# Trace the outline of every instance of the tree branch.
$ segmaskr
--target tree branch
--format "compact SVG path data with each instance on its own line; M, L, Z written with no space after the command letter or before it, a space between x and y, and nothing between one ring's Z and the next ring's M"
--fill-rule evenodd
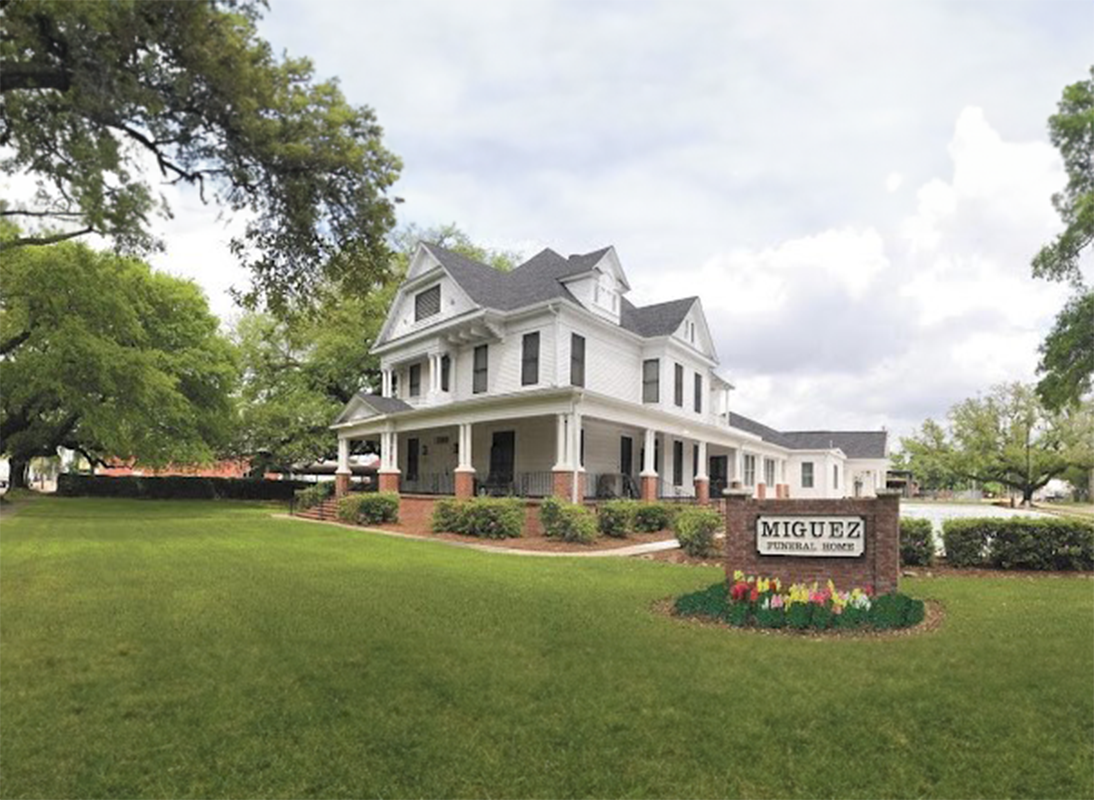
M47 67L30 64L14 64L6 63L0 75L0 93L4 93L14 90L37 89L52 89L62 92L66 92L72 87L72 76L68 71L54 67Z
M62 233L44 237L22 237L5 242L0 242L0 251L7 250L15 247L45 245L53 244L90 233L94 232L94 228L90 226L77 231L66 233Z
M0 356L6 355L25 342L31 336L32 332L28 329L0 344Z

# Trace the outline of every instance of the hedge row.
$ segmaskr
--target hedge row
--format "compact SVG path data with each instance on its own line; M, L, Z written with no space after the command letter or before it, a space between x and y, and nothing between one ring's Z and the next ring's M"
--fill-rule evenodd
M83 496L152 499L228 499L251 500L290 500L295 491L310 486L300 481L179 476L161 476L157 477L129 476L114 477L71 474L58 475L57 495L69 497Z
M1094 570L1094 525L1087 521L1057 518L1048 519L1026 518L976 518L947 520L943 526L943 539L947 564L954 567L984 567L1011 569L1066 571L1077 570Z
M543 499L540 509L540 518L545 536L560 539L564 541L588 544L595 540L598 532L597 519L593 512L585 506L561 501L553 497Z

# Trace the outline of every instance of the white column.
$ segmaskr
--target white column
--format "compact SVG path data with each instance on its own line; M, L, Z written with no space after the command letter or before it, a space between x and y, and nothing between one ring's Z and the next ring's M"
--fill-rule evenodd
M381 395L385 397L391 397L392 393L392 382L391 377L392 373L390 369L382 369L381 374L382 380Z
M744 484L744 457L743 448L739 446L735 450L734 473L733 480L740 482L743 488Z
M345 437L339 437L338 442L338 464L336 474L352 474L349 463L350 447L350 439Z
M698 472L694 477L695 480L709 480L708 471L708 466L707 443L701 440L698 443Z
M657 477L654 460L655 448L655 431L652 429L645 429L644 434L644 443L643 466L639 477Z
M553 470L558 471L562 471L569 468L569 462L567 456L567 415L560 413L556 415L556 457Z
M473 471L472 448L472 425L469 423L461 423L459 427L458 448L458 471Z

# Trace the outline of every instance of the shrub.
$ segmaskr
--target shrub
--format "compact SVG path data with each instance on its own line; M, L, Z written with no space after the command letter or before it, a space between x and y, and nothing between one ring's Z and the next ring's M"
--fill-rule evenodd
M361 524L378 524L398 521L399 503L399 495L394 492L379 492L364 494L350 494L339 499L337 507L337 516L343 521Z
M294 496L296 505L302 510L310 508L320 504L333 495L335 487L334 481L323 481L304 489L297 491Z
M460 533L477 537L494 539L517 538L522 535L524 523L524 501L518 498L500 498L480 497L460 503L456 524Z
M681 616L696 616L718 618L724 615L727 609L743 608L747 611L747 604L738 604L728 605L728 584L724 580L701 590L680 596L674 602L674 611Z
M933 525L929 519L901 518L900 523L900 552L901 564L907 566L931 566L934 561L934 544Z
M691 507L680 511L673 522L673 528L676 536L685 552L694 557L708 557L715 553L714 534L723 527L723 517L714 509L703 507Z
M431 529L435 532L448 532L491 539L516 538L522 536L524 523L524 501L517 498L502 498L480 497L466 500L442 499L434 505Z
M432 528L433 532L465 533L463 523L466 516L463 512L464 501L451 498L446 498L437 501L434 506L432 518Z
M553 536L552 531L556 530L559 522L563 501L554 496L550 496L543 499L540 508L540 519L542 527L546 536Z
M605 502L599 505L597 520L599 532L605 535L617 538L625 538L633 531L636 511L639 504L635 500L620 499Z
M946 562L951 567L978 567L985 564L989 529L985 523L996 523L998 520L982 519L950 519L943 523L943 540Z
M597 523L592 511L581 505L556 501L549 503L545 501L541 508L541 522L546 536L560 539L567 542L590 543L594 541L597 535Z
M669 528L671 523L673 512L666 503L639 503L636 509L634 524L635 531L645 533L657 532Z

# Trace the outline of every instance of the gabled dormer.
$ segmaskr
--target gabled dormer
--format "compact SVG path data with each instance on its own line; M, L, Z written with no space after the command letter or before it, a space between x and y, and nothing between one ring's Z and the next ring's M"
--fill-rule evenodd
M613 246L587 254L569 256L568 260L575 271L561 279L561 283L579 303L588 310L618 325L620 321L623 305L623 296L631 289Z
M476 310L480 307L453 276L450 269L431 251L429 245L420 244L411 260L406 277L397 292L377 340L378 344L400 337Z
M713 341L700 300L694 297L694 301L672 335L674 339L683 342L703 355L716 361L717 357Z

